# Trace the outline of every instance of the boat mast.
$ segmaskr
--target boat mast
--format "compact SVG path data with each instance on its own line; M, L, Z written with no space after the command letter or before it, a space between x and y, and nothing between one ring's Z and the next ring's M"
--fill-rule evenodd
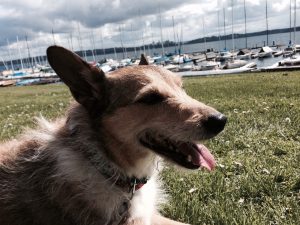
M294 39L294 44L296 44L296 0L294 0L294 34L293 41Z
M8 66L7 66L5 61L1 56L1 60L5 68L5 70L9 70Z
M224 37L225 47L225 51L227 49L226 36L226 22L225 13L225 9L223 6L223 10L224 22Z
M248 48L247 43L247 18L246 9L246 5L245 0L244 1L244 17L245 25L244 23L245 33L245 47Z
M18 49L20 60L22 70L24 70L23 62L20 48L18 36L15 38L17 39L17 43Z
M164 57L165 53L163 41L163 37L162 26L161 10L159 5L159 9L160 21L160 32L161 40L162 54Z
M95 53L95 41L94 37L93 30L91 30L91 35L92 49L92 53L93 61L96 62Z
M104 46L103 41L103 37L102 28L100 32L101 38L101 44L104 57L106 60L106 55Z
M175 49L175 54L177 54L177 47L176 38L175 29L174 16L172 16L173 30L174 39Z
M31 58L30 51L27 38L27 35L25 35L26 45L27 45L28 57L29 62L30 66L32 69L32 74L34 71L33 66Z
M70 41L71 49L73 52L73 44L72 31L70 34Z
M203 34L204 46L204 50L207 51L206 44L206 40L205 29L205 25L204 16L202 19L203 30Z
M135 54L135 59L137 57L136 46L135 40L135 36L133 34L133 25L131 22L131 32L133 44L133 46Z
M233 0L231 0L231 7L232 13L231 11L232 16L231 14L232 18L232 50L233 52L235 48L234 37L234 31L233 16L234 16L233 11Z
M114 53L116 62L118 59L116 49L116 47L114 47Z
M12 58L10 48L10 44L8 38L7 41L7 47L9 55L11 66L13 72L14 74L14 67Z
M125 51L123 43L122 36L121 26L119 24L119 36L122 50L123 54L123 59L125 59Z
M183 54L184 52L184 47L183 32L183 27L181 23L180 30L181 28L180 35L180 44L181 42L180 47L181 50L180 50Z
M290 0L290 34L289 45L292 41L292 0Z
M155 45L153 34L153 25L151 21L150 25L151 29L151 40L152 42L151 47L152 51L152 55L154 55L154 46L155 48L154 43Z
M219 47L219 52L221 49L221 36L220 32L221 34L220 29L220 7L218 10L218 15L217 13L218 19L218 27L219 41L219 45L218 43ZM219 1L218 2L219 4Z
M268 22L268 1L266 0L266 26L267 40L267 46L269 46L269 37Z
M143 51L144 56L146 54L146 50L144 36L144 31L145 31L144 27L144 23L142 23L142 35L141 38L142 36ZM140 8L138 11L138 16L140 21L144 21L142 19Z
M77 23L78 35L78 41L81 54L83 54L84 57L85 55L85 53L83 51L82 43L81 34L80 30L79 23ZM86 58L85 56L85 60L87 61Z
M52 31L50 32L52 32L53 44L56 45L54 31L52 27Z

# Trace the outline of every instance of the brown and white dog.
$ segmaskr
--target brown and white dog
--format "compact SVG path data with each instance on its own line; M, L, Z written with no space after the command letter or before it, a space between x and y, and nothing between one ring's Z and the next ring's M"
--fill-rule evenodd
M39 128L27 131L20 139L0 144L0 225L157 225L180 225L181 223L170 220L159 215L157 209L161 193L157 178L158 165L162 159L188 169L196 169L204 167L210 170L214 168L216 162L205 146L196 142L213 137L223 130L227 118L212 108L188 96L182 88L182 81L178 76L162 68L148 65L146 59L142 58L139 66L123 68L107 75L97 68L90 65L75 54L61 47L53 46L47 49L48 62L69 88L76 102L67 113L65 118L50 123L44 119L39 119Z

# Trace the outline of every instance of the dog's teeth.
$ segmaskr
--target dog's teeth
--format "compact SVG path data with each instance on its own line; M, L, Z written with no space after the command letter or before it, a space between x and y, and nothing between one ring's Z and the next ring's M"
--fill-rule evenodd
M192 161L192 156L190 155L187 156L187 161L190 162Z

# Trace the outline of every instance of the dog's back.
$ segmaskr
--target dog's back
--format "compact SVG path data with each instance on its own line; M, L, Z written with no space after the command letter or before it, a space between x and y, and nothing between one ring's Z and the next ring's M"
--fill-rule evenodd
M33 130L26 133L21 140L8 142L2 145L0 149L0 225L13 225L54 224L58 225L77 224L117 224L124 218L128 212L128 200L131 193L125 194L113 186L110 180L108 182L106 177L101 176L93 166L87 165L82 151L89 151L93 148L98 148L97 143L91 140L90 136L93 131L89 129L90 124L85 124L85 113L83 108L77 106L70 112L69 119L75 116L79 120L77 126L85 131L74 134L70 133L66 126L65 121L59 121L59 123L51 124L46 121L40 120L41 127L37 130ZM81 139L89 139L89 143L83 144ZM94 180L96 174L97 180ZM81 117L83 121L79 121Z

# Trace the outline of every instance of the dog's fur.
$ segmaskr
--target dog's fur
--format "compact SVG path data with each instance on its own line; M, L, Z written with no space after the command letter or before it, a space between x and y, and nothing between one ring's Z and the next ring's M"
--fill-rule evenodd
M107 75L83 61L80 57L61 47L53 46L47 50L49 63L68 86L77 103L73 104L65 118L50 122L39 118L39 128L27 131L20 139L1 144L0 149L0 225L116 225L120 224L133 225L177 225L181 224L158 215L157 208L161 193L157 177L161 158L154 152L139 143L139 137L148 129L154 130L170 139L188 141L205 139L215 135L208 134L203 124L206 119L217 111L191 98L183 91L181 79L167 70L153 66L146 65L124 68ZM134 177L139 178L150 177L149 181L140 189L133 194L115 183L121 177ZM103 169L109 171L110 177L102 173ZM141 64L147 64L144 58Z

